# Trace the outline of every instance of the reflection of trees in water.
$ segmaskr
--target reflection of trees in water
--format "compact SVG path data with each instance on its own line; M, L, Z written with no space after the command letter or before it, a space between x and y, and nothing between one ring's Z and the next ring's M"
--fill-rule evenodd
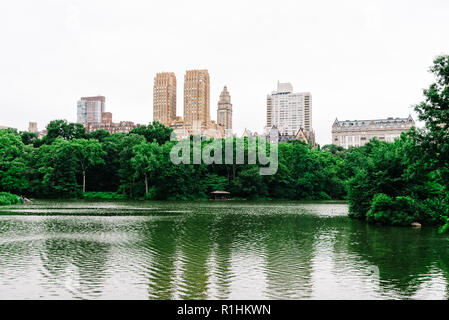
M232 254L238 252L250 259L263 258L265 266L262 272L266 275L268 282L268 290L267 294L271 297L302 297L309 296L312 286L310 277L313 254L313 232L310 238L309 229L313 229L313 219L305 222L302 216L300 220L291 215L283 217L253 214L242 214L234 208L220 208L220 212L216 214L207 214L191 215L184 221L179 242L182 246L184 265L182 298L206 298L211 275L215 277L216 299L229 299L231 292L231 285L233 278L241 275L232 273ZM213 251L215 266L208 263ZM248 264L247 268L251 269L255 265ZM302 228L308 231L297 233ZM262 282L264 278L256 280Z
M64 220L60 221L50 220L48 222L44 222L49 233L56 236L46 240L43 245L43 252L41 256L42 265L45 271L43 275L50 283L57 283L57 287L63 287L71 293L74 297L81 298L93 298L98 297L101 293L101 289L106 275L108 255L111 245L94 239L83 239L83 236L89 236L88 230L98 232L104 228L101 224L91 224L87 227L74 224L74 220ZM53 290L54 286L48 286L48 290ZM82 229L84 233L77 233Z
M260 230L264 235L267 285L267 294L269 298L280 299L290 299L306 298L310 297L312 292L312 279L315 236L319 229L316 223L318 219L311 216L285 215L280 214L267 217L263 221L264 228Z
M27 236L32 233L31 226L21 221L10 219L1 219L0 224L0 278L5 279L13 279L22 275L17 271L25 270L32 264L31 257L36 256L35 250L36 250L35 246L31 245L30 241L15 241L15 237ZM5 239L6 241L1 241L1 239Z
M194 214L185 215L174 220L151 220L140 230L145 230L143 245L148 248L148 268L150 276L149 297L153 299L171 299L177 291L180 298L187 299L211 298L211 288L215 298L226 299L230 297L232 280L241 274L232 274L233 253L242 254L250 259L261 258L264 262L264 272L267 282L266 295L271 298L306 298L312 296L312 285L313 259L315 255L315 246L319 236L333 228L333 224L323 223L323 219L313 216L277 213L273 214L242 214L233 208L220 208L219 212L210 214L213 209L208 208L209 213L199 208ZM179 284L176 280L176 264L180 266ZM255 266L248 264L249 269ZM271 211L269 207L263 211ZM265 279L258 279L261 283Z
M216 285L217 289L217 299L228 299L231 292L230 285L232 280L231 277L232 245L235 238L239 231L238 224L241 222L232 215L223 214L215 216L211 232L211 235L214 246L215 260L216 264L215 275L217 281Z
M175 275L176 251L179 233L177 220L167 219L159 220L158 219L146 221L139 229L143 231L141 235L142 241L138 244L146 250L146 255L149 255L147 263L145 262L149 279L149 283L148 294L150 299L173 299L175 291L175 283L174 285Z
M449 246L445 236L439 236L434 229L426 228L419 230L408 228L377 227L343 217L323 218L306 214L302 215L294 214L288 207L276 208L270 206L249 208L230 207L217 209L206 206L194 209L194 213L148 219L135 224L127 225L128 231L139 233L141 241L131 244L138 252L130 264L144 266L148 284L148 298L153 299L172 299L178 297L185 299L219 298L226 299L231 296L231 285L234 277L242 277L232 267L237 255L250 259L262 259L264 279L256 279L261 283L266 280L266 297L271 298L308 298L312 296L314 259L320 264L321 254L332 253L333 271L344 271L348 264L359 270L356 264L379 267L379 287L386 297L411 298L426 280L422 276L431 274L431 268L437 266L443 271L447 284L449 277ZM43 223L48 239L43 242L44 248L41 258L44 269L44 275L50 285L46 287L53 294L64 285L76 297L94 298L99 296L108 273L106 266L112 244L101 241L95 237L109 231L107 224L93 222L83 223L75 219L49 219ZM14 252L27 249L5 244L0 246L0 258L8 250ZM248 210L247 214L242 214L241 210ZM248 264L248 269L256 266Z
M442 237L440 236L435 239L435 245L432 249L437 265L441 270L443 274L446 281L446 287L445 298L449 301L449 239L447 239L447 234Z
M181 299L203 299L207 298L207 292L209 284L209 275L210 277L208 262L211 253L212 247L211 231L213 216L200 214L189 215L184 221L182 230L180 230L179 239L181 254L181 275L182 279L179 290Z
M239 274L232 274L231 268L233 252L239 252L250 260L261 258L263 262L263 269L267 282L266 295L270 298L302 298L310 296L312 288L311 278L315 239L314 235L319 227L316 223L319 220L315 217L300 216L275 212L273 208L245 208L252 214L244 214L232 207L228 209L221 208L221 213L215 216L213 223L212 236L214 244L217 266L216 270L218 293L217 298L224 299L228 298L230 294L231 277L240 276ZM250 270L256 265L247 265ZM261 282L266 279L256 279Z
M149 285L149 299L173 299L177 291L181 299L201 299L208 298L208 291L210 287L210 277L213 271L216 271L218 295L224 299L229 295L229 277L231 257L231 248L233 235L236 230L231 228L229 224L236 223L227 217L221 218L214 215L196 213L192 215L185 215L175 219L156 219L148 221L141 227L143 239L139 245L145 247L148 255L147 264L148 273L150 278ZM215 254L216 270L212 269L210 261L213 251ZM178 284L176 272L180 273L180 279Z
M414 296L428 278L435 266L440 268L449 284L449 260L448 243L444 236L437 235L435 230L430 228L416 229L373 226L343 217L323 218L312 215L290 214L289 208L276 209L268 207L247 209L257 214L243 214L238 207L221 208L216 211L214 207L194 208L194 213L180 216L175 219L153 220L146 223L144 241L149 253L148 268L150 274L149 297L153 299L171 299L178 293L181 299L196 299L211 298L211 288L214 297L227 300L231 295L231 282L239 275L231 268L237 253L250 259L259 258L263 259L266 282L266 295L270 298L308 298L312 296L314 259L319 254L331 254L335 276L339 278L339 272L347 272L349 266L354 272L365 272L374 271L379 274L373 275L374 285L372 291L380 288L382 296L409 298ZM352 281L343 277L342 281ZM323 263L318 256L318 263ZM255 266L248 265L249 269Z
M421 276L428 275L435 261L443 261L446 263L440 263L440 268L444 271L447 283L449 276L447 262L449 257L448 252L440 243L445 240L440 236L438 236L436 230L427 228L417 229L398 227L375 226L366 224L359 221L350 221L348 231L348 239L347 244L350 251L355 253L362 259L378 267L379 271L380 287L387 296L390 290L397 296L404 298L410 298L416 293L422 283L427 280Z

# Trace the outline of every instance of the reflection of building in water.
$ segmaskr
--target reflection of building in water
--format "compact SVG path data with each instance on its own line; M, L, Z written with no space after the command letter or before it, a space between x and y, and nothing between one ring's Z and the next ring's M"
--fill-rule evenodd
M356 120L352 121L348 120L342 121L335 120L332 126L332 143L345 148L363 146L373 138L375 137L379 140L383 141L392 142L401 135L401 133L406 131L415 125L415 123L410 114L408 118L395 118L391 117L386 119L368 120Z

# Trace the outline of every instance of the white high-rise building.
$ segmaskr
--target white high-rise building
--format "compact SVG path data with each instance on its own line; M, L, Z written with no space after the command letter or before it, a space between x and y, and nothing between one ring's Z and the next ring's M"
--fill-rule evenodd
M312 97L309 92L297 93L293 93L293 86L289 83L279 83L278 81L277 90L272 92L272 94L267 96L267 127L270 128L276 126L279 131L285 134L294 135L302 128L306 132L312 132Z

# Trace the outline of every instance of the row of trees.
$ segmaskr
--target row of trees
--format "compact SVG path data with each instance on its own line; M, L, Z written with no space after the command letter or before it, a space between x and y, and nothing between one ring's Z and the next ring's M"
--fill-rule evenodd
M449 56L441 56L436 59L431 70L437 81L424 91L425 101L416 106L419 117L427 126L421 130L413 129L393 143L382 142L375 139L362 147L345 150L334 145L328 145L321 148L313 148L299 141L278 144L279 160L277 174L264 176L259 174L260 164L173 164L170 160L170 152L176 143L170 141L171 129L156 122L133 130L128 134L122 133L112 134L100 129L87 135L83 126L61 120L52 121L47 127L47 135L41 140L31 133L0 129L0 191L42 198L78 197L87 191L100 191L115 192L132 198L143 197L150 199L206 199L209 192L216 190L229 190L234 197L306 200L345 199L349 201L350 215L371 222L390 224L408 224L412 221L444 224L449 214L448 202L449 164ZM213 139L201 142L201 149L206 149ZM241 141L237 138L231 138L235 149ZM244 143L246 152L249 147L246 137Z
M269 176L260 176L259 171L260 164L199 164L173 164L170 159L170 151L177 142L170 141L171 129L156 122L133 130L128 134L120 133L111 135L107 131L99 130L87 135L81 126L60 120L49 123L47 136L40 140L35 137L31 140L28 132L17 133L11 130L0 130L0 151L3 155L0 167L0 190L35 197L76 197L87 191L100 191L117 192L132 197L144 197L152 199L196 199L207 198L209 192L216 190L229 190L235 197L250 198L314 199L344 199L346 194L345 188L344 163L343 159L326 150L314 149L301 142L282 143L278 145L279 162L277 174ZM203 150L215 141L210 139L200 143ZM230 138L234 146L234 161L236 145L242 142L237 138ZM248 139L243 140L246 156L248 149ZM190 147L193 149L193 140Z

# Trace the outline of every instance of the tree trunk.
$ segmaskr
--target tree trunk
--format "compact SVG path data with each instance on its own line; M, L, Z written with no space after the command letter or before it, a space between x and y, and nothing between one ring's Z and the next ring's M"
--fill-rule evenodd
M83 172L83 193L85 193L86 187L85 189L86 183L86 175L84 170Z
M148 189L148 180L147 173L145 173L145 194L148 194L149 190Z

